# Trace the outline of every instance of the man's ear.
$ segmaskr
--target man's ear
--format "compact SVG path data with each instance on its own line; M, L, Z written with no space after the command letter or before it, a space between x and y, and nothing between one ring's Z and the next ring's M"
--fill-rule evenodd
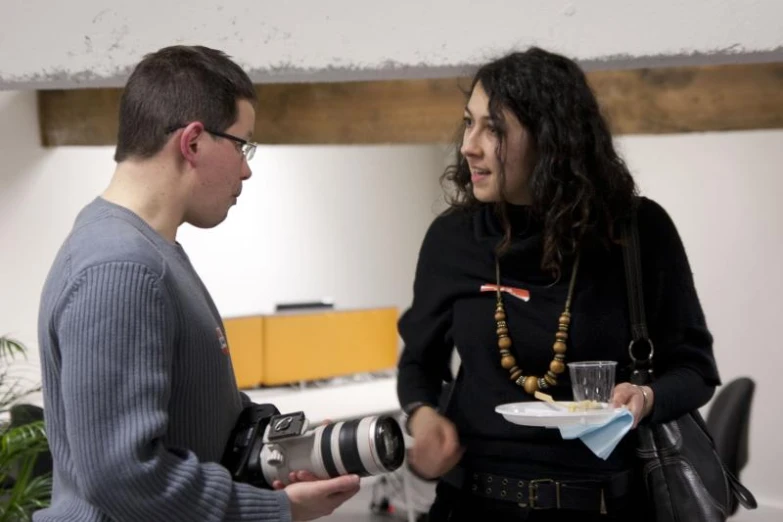
M192 165L196 164L197 157L200 151L200 140L206 132L202 123L197 121L189 124L184 128L179 138L179 148L183 158L187 162Z

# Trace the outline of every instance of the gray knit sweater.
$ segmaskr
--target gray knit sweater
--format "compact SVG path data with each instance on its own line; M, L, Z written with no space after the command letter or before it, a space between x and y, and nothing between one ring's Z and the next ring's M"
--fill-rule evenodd
M84 208L57 256L42 293L39 322L39 339L43 379L46 425L54 462L54 488L51 508L35 513L35 522L54 521L167 521L290 521L290 508L286 493L268 491L233 482L228 471L218 464L232 427L247 399L237 390L220 314L181 247L166 241L134 213L99 198Z

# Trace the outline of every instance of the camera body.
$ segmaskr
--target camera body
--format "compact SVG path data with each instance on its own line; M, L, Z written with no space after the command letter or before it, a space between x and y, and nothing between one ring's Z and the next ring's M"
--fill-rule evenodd
M234 480L265 488L271 488L274 481L278 480L288 485L290 472L306 470L323 479L348 474L367 476L396 471L402 464L405 453L403 433L396 420L388 416L371 416L353 420L320 425L312 429L303 412L281 414L273 404L252 404L242 411L229 438L221 462L231 473Z

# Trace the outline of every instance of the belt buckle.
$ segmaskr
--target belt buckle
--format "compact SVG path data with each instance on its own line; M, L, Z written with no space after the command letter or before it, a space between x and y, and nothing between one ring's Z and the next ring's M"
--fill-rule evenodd
M536 479L529 482L529 492L528 507L535 510L546 509L538 506L536 504L538 492L538 488L540 484L555 484L556 504L557 509L560 509L560 482L553 479Z

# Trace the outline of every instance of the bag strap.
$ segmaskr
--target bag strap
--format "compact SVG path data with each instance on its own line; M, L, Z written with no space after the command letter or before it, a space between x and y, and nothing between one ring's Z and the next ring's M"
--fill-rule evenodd
M646 320L643 287L638 226L637 203L635 202L629 220L623 224L622 233L623 253L632 337L628 350L632 363L631 382L638 385L648 384L653 378L653 365L654 345L649 336ZM635 351L638 345L645 345L649 348L647 355L641 357Z
M735 498L744 508L750 510L755 509L759 506L754 495L742 484L739 481L731 471L729 471L724 462L723 466L730 488Z
M643 292L638 227L638 216L635 206L628 224L626 223L623 235L624 249L624 259L631 325L631 330L633 341L637 341L648 338Z

